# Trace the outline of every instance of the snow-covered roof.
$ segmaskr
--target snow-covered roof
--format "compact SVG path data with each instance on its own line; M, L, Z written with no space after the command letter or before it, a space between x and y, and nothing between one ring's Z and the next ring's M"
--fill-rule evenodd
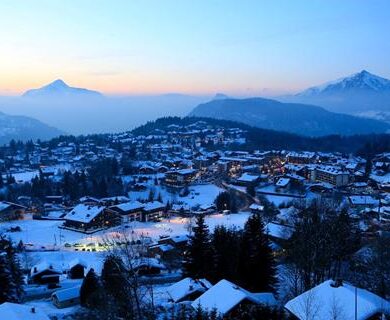
M2 319L11 320L51 320L43 311L38 308L33 307L25 305L7 302L0 305L0 314Z
M187 277L172 285L167 288L167 292L173 302L183 301L184 298L193 293L197 292L201 293L212 287L211 283L205 279L201 279L195 280L191 278Z
M162 203L157 201L151 201L153 202L149 202L144 205L144 211L150 211L160 209L164 209L165 207L166 206Z
M276 238L286 240L290 239L294 231L294 228L289 226L284 225L270 222L272 223L268 223L265 227L265 230L268 235L273 237Z
M79 285L74 287L56 291L52 294L52 298L55 296L58 300L59 301L65 301L71 299L75 299L79 297L80 295L80 291L81 285Z
M106 208L103 206L93 206L89 205L79 204L63 218L67 220L75 221L83 223L88 223L91 221L102 212Z
M142 209L144 206L144 204L143 204L138 201L131 201L112 206L112 208L118 208L123 211L131 211L139 209Z
M337 287L332 286L333 280L328 280L307 291L286 303L285 308L295 315L299 319L308 319L307 315L311 314L310 319L319 320L329 320L336 311L340 319L355 319L355 299L357 299L357 320L364 320L378 313L386 312L390 312L390 303L378 296L366 290L355 287L347 283L343 283L341 286Z
M60 274L62 273L61 268L58 266L53 264L53 263L45 261L43 261L33 266L31 269L30 275L33 276L37 275L46 270L51 270Z
M348 198L352 205L366 205L370 206L373 205L377 205L379 204L379 200L374 199L372 196L366 195L352 195L354 196L349 196Z
M247 173L243 173L238 179L238 181L243 182L253 182L258 180L259 179L259 175L254 175Z
M72 260L68 263L68 267L71 268L75 267L73 266L79 265L84 266L82 267L87 268L88 265L84 260L77 258Z
M290 179L288 178L281 178L276 182L276 186L280 187L284 187L288 185L290 181Z
M241 302L245 300L251 301L252 303L259 304L267 304L267 302L260 299L255 294L248 291L227 280L223 279L216 284L208 290L198 298L192 303L192 307L196 308L200 305L203 310L208 310L210 311L214 309L220 314L225 315Z
M254 210L262 211L264 210L264 206L254 203L250 205L249 208L249 209Z
M6 209L10 207L10 204L2 201L0 201L0 211L6 210Z

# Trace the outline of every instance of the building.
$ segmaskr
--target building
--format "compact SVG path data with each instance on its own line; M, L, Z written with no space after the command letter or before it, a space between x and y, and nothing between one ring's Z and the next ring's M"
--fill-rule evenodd
M62 271L57 267L56 267L51 263L46 262L42 262L32 267L30 272L30 276L28 282L32 284L58 284L59 282L59 278L62 273Z
M286 156L288 163L301 164L307 164L312 163L316 160L316 156L314 152L289 152Z
M293 319L305 320L309 319L324 320L332 319L332 316L337 314L340 319L356 319L360 320L379 319L382 314L389 314L390 310L390 303L384 299L366 290L352 286L351 284L340 281L327 280L321 284L309 290L287 302L285 308Z
M65 308L76 305L80 303L80 289L81 285L74 287L56 291L51 295L51 299L54 305L58 308Z
M170 171L166 172L164 181L167 186L174 187L183 187L189 184L195 179L197 172L197 170L193 169L180 169L182 170Z
M244 186L257 186L260 180L260 177L261 176L248 173L243 173L237 180L237 184Z
M142 220L142 214L144 206L145 205L137 201L130 201L128 202L116 205L110 207L110 209L118 213L122 218L122 222L127 223L125 222L140 221Z
M187 277L172 285L167 288L167 293L169 297L169 301L177 303L185 301L192 301L196 299L205 292L212 287L211 283L205 279L194 279Z
M118 214L114 211L103 206L98 205L98 206L87 205L83 204L79 204L70 211L64 218L65 222L63 226L65 228L83 232L93 232L98 231L102 229L114 226L120 223L120 218Z
M26 207L13 203L4 201L0 201L0 221L7 221L20 219L21 217L25 212Z
M144 205L142 213L142 221L145 222L154 221L158 221L163 217L166 207L163 203L156 201L152 201L154 202L149 202Z
M350 175L348 171L343 170L338 167L330 166L318 166L311 170L311 180L315 182L320 182L327 183L333 186L338 187L347 186L350 182Z
M85 275L85 271L87 267L87 263L79 259L75 259L70 262L69 262L68 278L73 279L83 279Z
M204 310L210 311L215 310L218 314L222 316L239 314L241 305L261 305L276 306L276 300L272 293L252 293L244 289L229 281L223 279L213 286L190 304L195 310L199 306Z

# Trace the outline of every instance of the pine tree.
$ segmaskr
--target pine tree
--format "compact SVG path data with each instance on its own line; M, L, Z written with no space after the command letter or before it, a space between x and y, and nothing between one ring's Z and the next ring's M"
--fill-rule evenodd
M12 244L9 240L9 245L6 252L7 252L6 257L7 257L9 270L11 274L12 280L15 287L15 294L13 298L13 301L17 302L21 302L24 292L23 288L24 282L24 277L20 263L16 255L16 253L15 249Z
M184 274L195 279L205 278L209 278L212 274L213 262L213 255L211 243L211 238L209 232L208 227L205 223L204 215L198 215L196 220L196 224L193 229L194 233L190 238L187 251L183 262Z
M93 268L91 268L84 279L82 285L80 289L80 304L83 306L92 307L96 306L94 297L96 297L99 290L100 290L101 286L99 279L95 272Z
M240 282L243 287L251 291L258 292L272 291L276 283L276 272L275 263L269 243L268 237L264 232L264 225L259 214L252 214L249 218L244 227L240 253L241 253L239 271Z
M0 304L6 302L18 302L17 293L17 289L15 284L13 280L12 273L10 269L9 262L7 257L5 253L1 253L3 254L0 254L0 282L1 286L0 295Z

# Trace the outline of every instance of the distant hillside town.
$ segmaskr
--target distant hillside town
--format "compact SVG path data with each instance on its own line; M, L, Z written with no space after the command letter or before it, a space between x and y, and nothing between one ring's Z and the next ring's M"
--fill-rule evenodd
M304 320L347 319L387 319L390 315L390 159L388 135L308 138L214 119L188 117L184 118L166 118L151 122L130 132L81 136L63 136L47 141L12 142L0 148L0 221L0 315L11 315L3 319L296 319Z

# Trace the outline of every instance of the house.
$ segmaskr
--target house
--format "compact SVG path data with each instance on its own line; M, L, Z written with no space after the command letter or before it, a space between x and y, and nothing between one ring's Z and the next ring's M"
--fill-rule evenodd
M359 208L369 207L373 207L378 206L380 201L376 199L369 195L352 195L354 196L349 196L348 199L351 206L356 208L361 207Z
M195 309L200 305L201 309L210 311L215 310L220 315L224 316L230 314L239 314L240 306L249 305L261 305L276 306L276 300L272 293L252 293L244 289L229 281L223 279L213 286L190 304Z
M157 201L153 201L145 204L143 208L142 215L142 221L147 222L152 221L156 221L160 220L163 216L166 206L162 203Z
M275 184L276 188L287 188L290 183L290 179L288 178L279 178L276 182Z
M58 284L59 282L60 275L62 274L62 271L51 263L45 261L43 262L38 264L32 267L30 272L30 276L28 282L32 284Z
M295 319L305 320L309 319L324 320L332 319L332 314L336 314L342 319L355 319L359 320L374 319L379 319L380 315L385 314L389 314L390 310L390 303L382 298L364 289L358 288L348 283L340 281L328 280L294 298L286 303L285 308Z
M167 186L174 187L183 187L189 184L195 179L197 172L197 170L193 169L180 169L182 170L170 171L166 172L164 181Z
M83 232L93 232L116 225L120 222L120 218L118 214L114 211L103 206L98 205L98 206L79 204L70 211L64 218L65 222L63 227L66 228Z
M148 258L142 257L144 258L138 258L131 261L131 267L133 272L136 273L141 276L146 275L156 275L160 274L163 270L166 270L166 266L157 259L155 258Z
M58 308L64 308L76 305L80 303L80 289L81 285L74 287L56 291L51 295L51 299L54 305Z
M260 177L261 176L248 173L243 173L237 180L237 184L244 186L257 186L260 180Z
M34 307L26 305L19 304L7 302L0 304L0 313L1 319L8 320L50 320L49 316L44 313L41 309Z
M1 201L0 202L0 221L5 221L16 220L22 217L20 216L25 213L25 211L26 207L11 202Z
M169 297L169 300L176 303L186 301L193 301L206 291L212 287L211 283L205 279L194 279L187 277L172 285L167 288L167 293Z
M161 259L165 259L165 260L174 258L176 255L176 251L174 247L172 245L168 244L157 244L148 247L148 253L150 257L160 257Z
M259 213L264 211L264 206L254 203L250 205L249 208L251 211L251 213Z
M292 236L295 230L293 227L273 222L269 222L265 227L265 231L267 234L270 240L283 247L290 239Z
M79 259L75 259L70 262L69 261L68 277L71 279L83 279L85 275L85 270L87 267L87 263Z
M145 205L137 201L130 201L128 202L122 203L117 205L111 206L110 209L120 214L122 218L122 222L127 223L125 222L141 221L142 219L142 213L144 206Z

